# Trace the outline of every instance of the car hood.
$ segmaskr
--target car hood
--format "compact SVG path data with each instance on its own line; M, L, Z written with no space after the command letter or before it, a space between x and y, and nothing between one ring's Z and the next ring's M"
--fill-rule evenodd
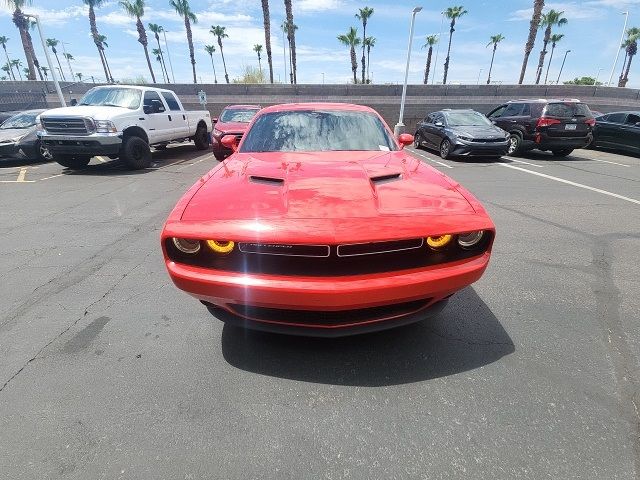
M227 122L225 123L221 122L217 122L214 126L214 128L222 132L243 133L246 131L249 124L241 122Z
M474 209L449 178L403 151L387 152L367 152L335 152L237 153L216 168L187 204L182 214L182 221L208 222L207 221L275 218L284 219L323 219L368 218L399 215L411 217L421 215L475 214Z
M0 129L0 142L24 136L30 133L34 128L26 128L24 129Z
M61 116L76 116L89 117L101 120L109 120L116 116L120 116L123 114L136 112L136 111L122 107L100 106L91 106L87 105L83 106L77 105L79 106L65 107L48 110L41 115L43 118Z
M498 138L505 139L505 132L497 126L491 125L485 126L463 126L451 127L451 129L455 134L460 135L467 136L473 138Z

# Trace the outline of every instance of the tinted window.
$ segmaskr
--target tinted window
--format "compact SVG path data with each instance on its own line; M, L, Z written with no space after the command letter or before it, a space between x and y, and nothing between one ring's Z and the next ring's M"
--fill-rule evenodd
M253 125L244 137L240 152L254 152L327 151L374 151L397 150L397 146L377 115L364 112L332 110L297 110L267 113L258 117Z
M510 117L513 116L520 116L523 109L523 104L515 103L513 103L508 105L503 115L502 116Z
M640 116L638 115L633 114L629 114L627 118L625 123L628 124L634 125L639 122L640 122Z
M622 123L624 122L626 117L626 113L613 113L605 116L604 119L609 122L616 123Z
M448 126L481 126L492 125L490 121L482 115L476 112L452 112L444 114L446 118Z
M258 111L258 109L225 109L222 113L219 118L219 122L223 123L232 122L249 123L253 118Z
M98 87L88 91L80 101L78 105L105 106L113 106L126 108L135 110L139 107L141 95L141 91L136 89L128 88L102 88Z
M548 103L545 110L545 116L564 118L568 118L578 116L591 117L592 115L587 105L581 103L571 102L564 103Z
M531 114L530 104L524 104L523 107L523 109L520 115L523 116L530 116Z
M496 118L502 116L506 108L506 106L502 106L500 107L499 107L489 114L489 117L492 118Z
M170 110L178 111L181 110L178 102L173 93L169 92L162 92L162 96L163 96Z
M164 105L158 93L154 91L146 91L144 95L144 106L151 106L153 100L157 100L164 109Z
M22 113L13 116L7 119L0 127L0 129L23 129L31 127L35 125L35 120L37 116L37 113Z

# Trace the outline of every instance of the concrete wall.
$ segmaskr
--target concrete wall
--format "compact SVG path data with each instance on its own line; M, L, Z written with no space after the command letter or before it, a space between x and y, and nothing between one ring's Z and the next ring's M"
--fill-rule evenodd
M595 110L606 112L630 109L640 110L640 89L610 88L600 86L538 85L408 85L405 112L405 121L408 131L412 131L416 123L429 112L445 108L471 108L486 113L495 106L512 99L525 98L578 98ZM199 109L197 92L202 89L207 93L207 107L216 117L224 106L235 103L259 104L264 106L281 103L315 101L356 103L371 106L383 116L391 127L398 121L399 107L402 90L401 85L292 85L194 84L157 85L174 90L180 97L186 108ZM45 92L48 104L52 107L57 106L57 97L51 82L1 82L0 93L23 92ZM83 83L79 84L62 84L66 99L79 97L94 84ZM0 110L10 110L1 105Z

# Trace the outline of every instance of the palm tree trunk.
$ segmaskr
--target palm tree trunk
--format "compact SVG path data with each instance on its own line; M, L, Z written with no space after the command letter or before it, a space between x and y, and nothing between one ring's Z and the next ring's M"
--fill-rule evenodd
M30 46L28 31L28 23L22 12L19 8L16 8L13 14L13 22L18 27L24 51L28 66L29 74L27 80L36 80L35 71L35 67L32 55L32 46ZM21 73L19 72L20 76L22 77Z
M3 45L3 49L4 49L7 60L7 64L10 71L10 78L12 78L15 82L15 76L13 72L13 67L12 69L10 61L6 47L6 45Z
M455 30L454 28L455 24L455 19L451 21L450 31L450 35L448 45L447 56L444 65L444 70L443 85L446 85L448 73L450 58L450 52L452 40L452 36Z
M552 60L554 54L555 46L555 42L554 44L553 42L551 51L550 56L547 67L544 84L546 85L547 83L549 71Z
M18 66L16 64L16 70L18 71L19 75L20 81L24 81L23 80L22 74Z
M102 62L106 80L108 84L110 81L110 76L106 64L106 57L103 56L102 48L98 36L99 35L97 30L95 12L93 6L89 4L89 13L90 29L92 37L97 48Z
M366 78L366 83L369 84L370 82L369 68L370 66L370 51L371 47L369 44L367 47L367 59Z
M36 56L32 38L29 31L27 29L27 36L31 53L31 56L33 60L35 68L37 71L41 81L45 81L44 80L39 63ZM35 81L35 76L34 79Z
M138 41L142 44L147 62L149 70L151 75L152 81L155 85L156 81L155 76L152 67L150 59L148 52L148 41L145 29L140 17L136 17L137 19L136 25L139 37Z
M259 68L259 69L261 76L263 75L262 72L261 62L261 58L260 54L258 54Z
M218 43L223 63L223 67L225 72L225 79L227 84L230 84L226 66L226 63L223 51L223 46L222 42L221 37L218 37Z
M166 81L168 83L170 83L167 68L166 70L166 65L164 60L163 53L160 43L160 39L158 33L155 33L155 37L158 45L158 49L160 53L160 56L161 70L164 69L163 75L165 75Z
M289 56L288 54L289 60L289 70L290 84L294 84L293 64L293 60L291 46L291 39L290 35L287 35L287 39L289 48Z
M296 84L297 82L296 49L295 42L295 32L292 9L292 0L284 0L288 28L289 32L288 33L290 37L289 44L290 42L290 50L292 69L292 75L293 81L292 83Z
M111 83L115 83L111 72L110 69L104 48L104 47L101 46L101 52L102 56L104 59L104 63L106 67L109 76L107 80Z
M539 84L540 82L542 71L544 66L544 62L547 51L547 48L551 34L551 25L546 27L543 42L543 47L540 53L539 61L536 74L536 79L535 84Z
M195 60L193 43L192 38L192 32L189 17L185 14L184 18L184 22L186 30L187 37L190 56L190 60L192 65L193 83L196 84L197 82L195 66L196 61Z
M425 68L425 72L424 77L423 84L428 84L428 78L429 76L432 57L433 47L429 46L427 58Z
M272 58L272 53L270 35L270 18L269 5L268 0L261 0L263 13L263 21L265 37L265 46L269 68L269 73L270 83L274 83L273 69Z
M619 78L618 86L621 86L621 83L623 78L627 60L628 58L628 52L625 48L625 55L623 63L621 72Z
M534 9L530 25L529 33L527 42L525 46L525 53L518 84L522 84L525 76L528 61L531 51L533 50L542 12L544 5L544 0L534 0Z
M362 84L365 84L365 68L366 70L365 61L365 51L366 45L365 47L366 39L366 21L364 21L363 24L363 30L362 51L362 55L361 59L362 67Z
M57 51L53 50L55 51L53 52L56 58L59 68L60 73L63 81L66 81L66 79L64 76L63 70L61 66L57 52Z
M214 75L214 83L216 84L218 83L217 78L215 67L213 59L213 57L212 52L210 55L212 66L213 71Z
M627 63L624 77L622 78L620 83L619 86L625 88L628 81L628 78L630 70L631 63L634 56L633 54L629 54Z
M354 84L357 84L357 72L358 66L357 59L354 46L352 45L350 49L351 58L352 70L353 74Z
M487 81L487 85L489 85L491 80L492 67L494 62L494 59L497 48L497 43L494 43L491 61Z

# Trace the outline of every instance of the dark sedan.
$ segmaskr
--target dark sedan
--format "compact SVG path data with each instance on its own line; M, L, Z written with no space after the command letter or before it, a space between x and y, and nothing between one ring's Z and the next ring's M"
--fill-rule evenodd
M0 160L37 160L42 161L51 160L51 156L47 149L42 146L39 139L36 134L36 117L45 110L29 110L17 114L4 121L0 127Z
M623 150L636 154L640 153L640 111L629 111L625 112L615 112L606 114L597 118L594 133L593 141L590 147L596 147Z
M447 110L430 113L423 121L418 124L414 139L414 147L419 148L424 147L437 150L442 158L446 159L455 156L481 156L498 158L506 154L509 146L509 135L502 129L494 125L482 114L471 109L459 110Z

